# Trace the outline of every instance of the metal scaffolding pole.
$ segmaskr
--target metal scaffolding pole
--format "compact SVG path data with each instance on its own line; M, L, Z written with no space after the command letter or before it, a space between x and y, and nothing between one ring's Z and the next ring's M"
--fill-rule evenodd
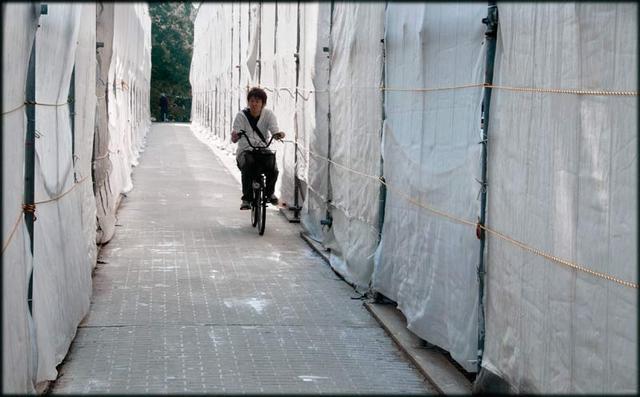
M484 262L485 240L486 236L482 228L485 224L486 211L487 183L487 149L491 95L492 89L485 86L482 104L482 112L481 116L482 120L482 161L481 198L480 215L478 222L477 235L480 241L479 265L477 271L479 285L478 326L478 356L477 363L478 371L480 371L484 349L485 335L484 298L484 284L485 266ZM487 45L485 73L484 84L491 85L493 82L493 78L498 22L498 12L495 0L488 2L488 16L481 21L488 26L485 34Z
M36 61L36 39L34 38L29 62L26 89L26 108L27 126L25 144L25 176L24 199L24 204L30 204L34 203L35 169L35 116L36 88L35 83L36 75L35 71ZM35 209L25 211L25 220L27 229L30 239L30 251L33 257L34 249L34 233ZM28 295L28 308L32 314L33 280L33 268L29 276Z

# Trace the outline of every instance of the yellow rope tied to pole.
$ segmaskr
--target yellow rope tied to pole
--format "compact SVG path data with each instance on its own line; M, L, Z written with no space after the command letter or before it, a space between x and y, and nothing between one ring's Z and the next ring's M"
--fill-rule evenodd
M35 215L36 207L38 205L56 201L67 195L83 182L90 178L87 176L74 183L72 187L65 192L55 197L45 200L35 202L31 204L23 204L22 207L23 211L20 212L18 217L7 240L3 245L2 254L8 246L12 239L15 233L23 215L23 213L30 213L34 214L34 221L37 219Z
M429 92L471 88L488 88L497 89L520 92L541 93L568 94L591 96L638 96L638 91L622 91L600 90L569 89L553 88L518 87L479 83L477 84L470 84L446 87L428 88L407 88L379 87L383 91L425 92Z
M21 105L10 110L3 112L2 115L8 114L21 109L25 106L25 103L22 103Z
M471 226L475 229L479 228L503 240L511 243L523 249L557 263L588 274L603 279L631 288L638 289L638 284L624 280L608 274L592 270L586 267L550 254L514 239L488 227L474 222L463 219L425 204L397 189L389 185L383 178L354 170L309 150L309 154L317 158L328 162L355 174L375 180L387 187L388 190L402 197L414 205L455 222L462 224Z

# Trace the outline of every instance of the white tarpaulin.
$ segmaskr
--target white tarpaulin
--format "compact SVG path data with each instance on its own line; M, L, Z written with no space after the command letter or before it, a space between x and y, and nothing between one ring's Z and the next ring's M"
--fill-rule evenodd
M214 144L232 157L235 152L235 145L230 142L231 124L237 111L246 106L246 85L250 84L249 72L257 74L255 63L246 60L257 56L257 47L248 44L249 35L255 35L255 29L258 19L257 6L253 5L249 8L243 5L231 4L210 4L204 3L199 7L194 26L194 49L190 72L190 80L194 95L194 105L192 112L192 129L199 138ZM234 54L234 48L237 53L242 49L250 53ZM251 54L252 49L256 54Z
M247 85L263 85L283 130L299 144L298 163L292 162L292 142L279 147L280 194L291 205L294 172L301 178L301 223L308 236L329 248L332 268L359 287L370 287L396 301L413 333L446 350L468 372L478 371L480 242L474 227L480 215L482 155L481 120L486 53L486 3L366 4L338 3L293 4L202 4L196 21L191 81L195 94L193 128L198 136L213 139L230 154L236 147L228 141L232 116L244 105ZM637 206L637 102L634 96L583 96L494 89L488 141L488 225L525 244L634 283L637 279L637 220L630 216ZM558 392L604 392L636 390L637 297L633 289L558 265L487 232L485 259L486 345L483 366L507 379L519 391ZM637 28L637 6L632 4L501 4L495 81L505 86L637 91ZM381 241L378 242L381 158L387 186ZM295 83L296 34L299 38L299 82Z
M94 172L98 222L98 243L107 243L115 233L116 213L122 194L132 190L131 173L144 146L144 139L150 128L150 118L149 99L151 68L151 23L147 6L141 3L102 3L97 6L96 24L97 28L97 41L103 43L103 47L97 49L98 66L96 88L98 103L96 120L95 165Z
M30 325L31 319L27 302L29 277L31 271L32 261L29 245L29 237L24 219L22 206L24 194L25 177L24 170L26 123L24 106L28 67L33 41L37 30L39 10L35 5L27 3L11 3L2 5L2 28L3 32L2 63L2 196L2 333L2 393L32 393L35 361L32 355L36 352L34 339L30 334Z
M80 153L74 153L69 105L66 104L79 41L92 40L96 28L82 23L84 38L80 36L81 19L94 16L88 7L59 3L51 3L47 15L40 19L40 27L36 34L36 102L44 104L63 104L58 106L36 106L36 125L35 202L53 200L36 206L37 220L34 224L34 251L33 308L38 350L38 363L37 382L56 379L56 365L62 361L75 334L77 325L88 311L91 292L91 271L95 262L95 247L88 252L87 247L95 243L95 228L87 236L82 223L95 222L95 213L83 212L83 184L91 184L90 169L80 169L73 156L79 159ZM95 95L91 87L80 86L75 95L81 104L79 110L90 111L88 117L93 118L95 108L83 108L86 103L81 95ZM95 69L94 54L80 51L88 60L81 60L81 66L89 68L88 73ZM92 141L93 130L75 129L74 134L78 134L78 141ZM89 162L83 159L82 165L88 166ZM91 136L86 139L82 135L87 133ZM76 83L84 83L87 79L82 79ZM81 154L86 154L86 147Z
M131 177L132 167L136 165L146 135L150 127L150 114L148 100L132 102L133 91L137 84L148 97L151 68L151 23L147 6L140 3L115 3L114 8L113 46L108 76L108 102L109 156L112 166L110 185L112 197L111 202L117 202L120 194L130 191L133 187ZM139 117L143 120L139 126L135 127L137 121L134 114L134 108L139 106L143 109Z
M330 251L330 264L348 281L364 289L368 288L373 268L373 257L378 241L378 222L380 182L376 178L380 171L380 136L382 124L382 94L380 90L382 79L382 55L384 32L385 3L336 3L334 7L331 36L330 107L330 152L329 179L331 195L331 210L332 222L331 233L323 243Z
M484 58L482 45L485 28L481 21L486 14L487 5L480 3L452 4L388 4L386 27L386 82L384 144L384 174L388 185L383 231L373 279L373 288L394 300L407 319L408 328L422 338L450 352L452 357L468 371L476 371L478 282L476 273L479 257L479 243L472 228L427 210L422 206L429 206L469 221L475 221L480 214L478 197L481 159L480 130L481 88L420 92L418 88L439 88L482 83Z
M317 43L318 37L318 28L317 23L319 4L307 4L299 9L300 42L299 47L299 79L297 89L297 99L295 113L295 133L292 139L296 141L298 145L297 165L297 175L300 181L300 195L301 203L306 198L307 192L309 153L309 136L316 128L316 95L314 91L314 77L316 73L316 60L318 49Z
M292 33L297 31L298 17L298 4L294 2L276 3L275 46L275 52L273 62L273 75L274 81L269 100L276 116L280 130L285 132L287 143L283 144L274 141L273 145L276 151L279 169L279 199L288 205L293 205L294 201L295 145L293 144L295 136L296 81L296 63L297 35Z
M230 142L231 125L236 113L247 106L246 97L248 87L257 86L263 87L268 95L267 106L276 115L280 129L286 133L288 141L294 137L295 79L295 66L296 36L289 33L297 28L297 5L293 3L278 4L266 3L261 6L257 4L205 4L200 5L194 26L194 55L191 66L190 79L194 92L194 105L192 113L192 128L198 137L235 156L236 145ZM294 144L273 141L271 148L275 150L280 175L276 187L276 193L287 204L293 204Z
M494 90L490 116L488 226L528 245L592 270L637 283L638 127L637 96L598 96ZM486 348L483 366L505 378L519 393L637 393L638 381L638 311L637 290L567 267L489 234L487 280ZM501 86L622 91L638 91L637 4L627 3L500 4L498 8L500 21L494 83Z
M17 393L40 391L46 382L57 378L56 366L64 359L79 323L88 311L91 292L91 273L96 263L96 216L100 220L92 185L95 156L109 145L109 134L100 134L106 112L97 114L96 79L102 79L96 56L96 21L104 5L88 3L76 4L50 3L46 14L38 18L41 8L27 3L3 5L3 54L3 80L3 107L24 104L30 53L35 36L35 145L25 142L26 121L25 109L3 108L3 192L3 284L3 339L3 391ZM120 153L130 167L139 153L149 120L147 95L150 73L150 21L144 4L116 5L115 20L128 19L133 14L138 26L131 28L118 23L115 30L120 32L114 48L118 76L127 74L131 94L109 97L111 106L121 122L110 120L124 138L120 145L108 146L115 153ZM25 148L35 146L35 174L34 188L35 218L33 236L33 259L30 252L30 239L21 216L17 221L25 195ZM30 326L27 296L30 268L33 267L33 321ZM111 163L106 169L96 167L99 175L110 172ZM100 138L94 149L94 134ZM131 37L141 38L131 45ZM120 171L118 163L112 167Z
M301 213L301 222L308 235L313 239L320 242L324 242L328 228L322 226L320 221L326 218L328 194L328 187L327 172L329 164L326 160L328 156L329 100L329 56L331 13L331 3L322 2L315 5L309 4L304 8L303 31L311 40L304 42L305 47L303 64L307 65L306 69L312 85L312 89L301 91L305 98L315 102L315 117L310 121L314 128L304 132L306 140L305 154L308 161L307 188L305 194L304 207Z

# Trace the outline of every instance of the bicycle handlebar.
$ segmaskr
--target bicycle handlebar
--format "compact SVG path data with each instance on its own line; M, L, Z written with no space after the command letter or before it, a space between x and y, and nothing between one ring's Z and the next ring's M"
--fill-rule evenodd
M238 134L240 135L238 136L244 136L248 143L251 148L255 150L267 149L271 144L274 138L274 135L271 135L271 137L269 141L266 145L267 146L254 146L249 139L247 135L245 130L240 130Z

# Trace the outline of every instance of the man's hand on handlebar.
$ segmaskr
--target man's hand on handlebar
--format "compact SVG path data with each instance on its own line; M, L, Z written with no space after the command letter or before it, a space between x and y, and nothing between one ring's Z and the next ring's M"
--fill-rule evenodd
M236 143L239 139L240 138L240 134L237 131L233 130L231 135L231 139L232 143Z
M282 132L279 132L273 135L273 138L277 140L281 140L285 137L285 133L281 131Z

